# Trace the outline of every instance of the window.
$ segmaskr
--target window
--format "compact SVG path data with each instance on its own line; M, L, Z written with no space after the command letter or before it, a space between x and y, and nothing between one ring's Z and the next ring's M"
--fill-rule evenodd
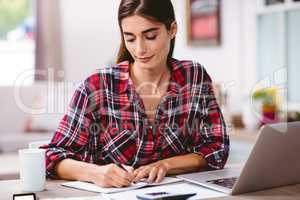
M299 102L300 100L300 95L298 86L299 86L300 64L300 59L299 55L300 49L300 37L299 39L300 33L300 9L296 10L287 12L286 20L287 28L287 47L288 47L287 51L288 75L289 80L288 83L289 92L288 95L289 100L293 102Z
M9 85L13 85L17 78L29 71L33 71L35 63L35 25L34 0L1 0L0 3L0 64L0 74L2 74L0 81L0 86ZM34 80L34 76L28 76L23 84L32 84Z
M291 0L287 0L280 6L278 4L275 10L272 6L268 6L264 5L258 9L257 24L258 33L257 42L257 59L258 71L257 69L259 79L261 80L271 75L272 76L277 71L284 68L286 69L285 81L287 84L287 100L290 108L295 106L296 104L299 109L300 101L300 96L299 89L296 88L299 83L300 65L300 58L299 54L300 50L300 2L295 2Z

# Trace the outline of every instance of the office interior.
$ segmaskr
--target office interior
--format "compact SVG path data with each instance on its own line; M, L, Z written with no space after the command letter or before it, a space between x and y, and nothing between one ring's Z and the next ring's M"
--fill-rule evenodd
M45 1L38 3L32 0L5 0L0 3L0 40L0 149L0 180L11 180L19 177L18 150L50 140L66 108L76 86L97 68L114 64L120 41L120 34L117 21L118 0L91 0L87 1L79 0ZM213 12L212 18L218 22L201 19L201 12L197 14L197 5L192 6L188 0L173 0L178 29L174 54L174 58L194 60L202 64L213 79L216 96L225 118L231 142L230 154L227 164L243 164L252 148L260 127L264 124L292 121L300 121L300 94L298 88L300 69L299 49L300 45L300 0L230 0L208 1L218 5L218 13ZM211 24L218 23L217 27L209 29ZM205 1L199 0L198 7ZM204 29L202 33L198 29Z

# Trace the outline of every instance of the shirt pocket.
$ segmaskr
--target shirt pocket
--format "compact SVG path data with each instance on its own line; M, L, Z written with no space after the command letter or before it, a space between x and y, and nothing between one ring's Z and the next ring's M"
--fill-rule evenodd
M101 141L103 145L101 156L105 164L106 163L112 163L119 162L123 164L127 164L130 165L135 155L136 149L136 132L132 130L128 130L126 129L118 131L115 127L109 127L106 132L104 132L101 138Z

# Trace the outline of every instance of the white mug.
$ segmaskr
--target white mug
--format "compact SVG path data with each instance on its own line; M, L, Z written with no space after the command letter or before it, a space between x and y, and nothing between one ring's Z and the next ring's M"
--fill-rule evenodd
M46 172L45 159L45 150L43 149L23 149L19 150L20 167L20 171L21 187L22 191L31 192L36 192L44 190L45 186L46 177L45 170Z

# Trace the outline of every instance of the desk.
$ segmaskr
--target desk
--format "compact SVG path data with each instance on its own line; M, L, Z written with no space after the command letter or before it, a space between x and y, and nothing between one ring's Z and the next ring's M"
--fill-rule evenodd
M245 194L236 196L230 196L218 198L209 198L212 200L238 200L236 199L243 200L274 200L272 199L280 200L299 200L300 196L300 184L295 185L278 188L252 193ZM36 193L40 199L46 198L69 197L92 196L96 196L100 194L96 193L88 192L60 186L61 181L56 181L50 180L52 181L47 181L46 186L46 190L42 192ZM20 186L20 180L10 180L8 181L0 181L0 200L11 200L13 193L21 193Z

